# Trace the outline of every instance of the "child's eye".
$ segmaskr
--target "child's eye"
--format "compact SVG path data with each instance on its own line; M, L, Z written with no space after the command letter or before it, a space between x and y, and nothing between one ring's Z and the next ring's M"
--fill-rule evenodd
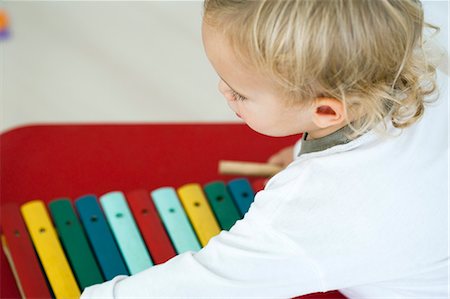
M231 90L233 98L236 100L242 101L247 100L247 98L241 95L233 90Z

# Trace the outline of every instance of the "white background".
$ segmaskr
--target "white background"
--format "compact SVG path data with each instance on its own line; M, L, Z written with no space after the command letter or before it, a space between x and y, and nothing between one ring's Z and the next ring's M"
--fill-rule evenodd
M206 122L239 121L229 109L217 90L218 77L206 58L201 39L202 1L158 1L136 2L119 1L115 2L99 1L74 2L62 1L47 2L33 1L4 1L1 5L9 14L11 35L8 40L0 42L1 59L0 70L0 132L20 126L39 123L120 122L176 122L195 121ZM435 43L448 50L448 1L423 1L426 20L441 27L441 32L437 37ZM440 67L446 69L446 53Z

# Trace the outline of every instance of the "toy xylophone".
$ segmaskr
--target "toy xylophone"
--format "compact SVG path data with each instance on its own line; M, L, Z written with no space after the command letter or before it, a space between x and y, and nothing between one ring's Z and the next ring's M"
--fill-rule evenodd
M246 178L238 178L228 182L216 181L202 185L194 183L184 185L177 188L169 187L161 187L150 192L146 190L136 190L124 193L119 191L110 192L97 197L93 195L85 195L73 201L67 198L60 198L50 201L47 206L42 200L33 200L19 206L15 204L4 205L2 244L23 298L78 298L82 290L91 285L103 282L121 274L132 275L157 264L163 263L175 255L188 251L197 251L207 244L210 239L222 230L229 230L247 211L254 199L254 189Z

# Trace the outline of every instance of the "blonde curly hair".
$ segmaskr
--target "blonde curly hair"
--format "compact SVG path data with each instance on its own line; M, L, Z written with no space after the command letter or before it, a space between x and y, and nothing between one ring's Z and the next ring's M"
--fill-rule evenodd
M286 101L291 103L310 104L319 96L332 97L342 101L347 115L358 115L357 120L349 124L354 133L349 137L353 138L372 128L389 116L394 126L400 128L406 128L419 120L424 112L425 97L434 93L438 96L436 84L436 67L428 58L424 50L424 42L423 33L425 26L434 29L435 33L439 32L439 27L424 22L424 15L421 3L417 0L273 0L248 1L244 0L206 0L204 4L203 21L220 32L226 37L236 56L243 65L271 78Z

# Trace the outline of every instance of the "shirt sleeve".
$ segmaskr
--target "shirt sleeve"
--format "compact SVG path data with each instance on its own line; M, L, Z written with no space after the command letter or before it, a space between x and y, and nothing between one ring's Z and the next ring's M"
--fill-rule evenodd
M228 231L223 231L218 235L212 238L206 246L198 252L186 252L175 257L163 264L157 265L131 276L119 276L110 281L86 288L82 294L81 299L94 298L160 298L164 297L191 298L232 298L240 297L251 298L288 298L309 293L323 291L323 283L314 263L307 255L289 242L293 242L280 234L263 219L265 213L260 213L254 202L248 213Z

